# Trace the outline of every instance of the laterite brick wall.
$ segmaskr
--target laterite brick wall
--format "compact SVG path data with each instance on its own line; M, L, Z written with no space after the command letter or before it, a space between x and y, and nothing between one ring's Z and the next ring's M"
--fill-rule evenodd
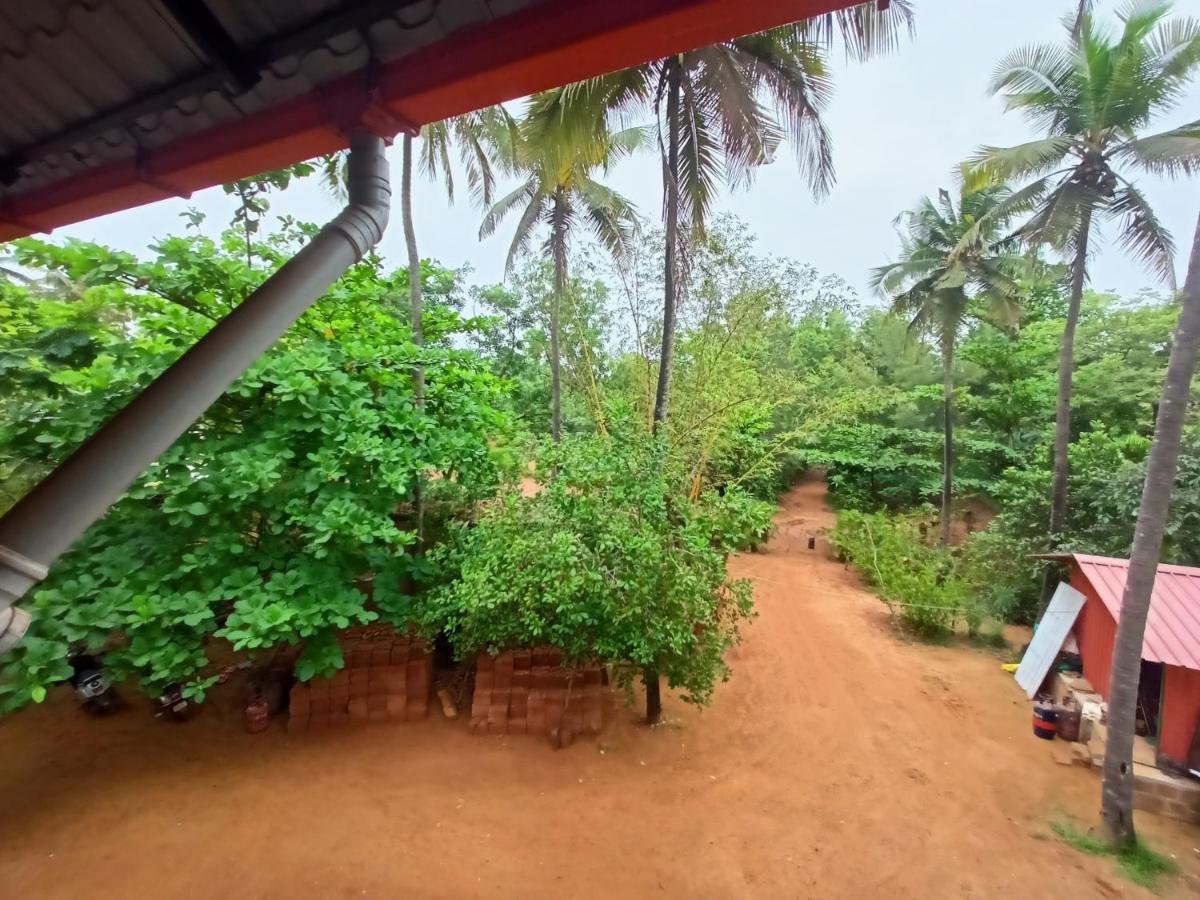
M390 626L373 626L365 628L348 629L341 638L346 665L331 678L316 679L294 685L290 697L288 729L292 731L320 730L353 722L382 721L410 721L423 719L427 716L432 670L432 656L426 644L410 635L397 634Z
M566 731L571 737L599 733L603 728L605 716L611 707L612 695L605 668L595 664L571 669L563 668L561 653L552 647L509 651L495 656L481 653L478 657L470 725L475 733L508 734L555 735L565 721Z

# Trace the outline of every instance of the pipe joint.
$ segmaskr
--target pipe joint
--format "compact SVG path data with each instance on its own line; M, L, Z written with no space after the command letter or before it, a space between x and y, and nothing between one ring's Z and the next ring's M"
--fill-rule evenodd
M391 191L386 158L384 153L386 145L384 139L370 132L360 131L352 135L347 180L349 204L326 228L342 236L353 247L356 260L361 260L380 240L388 223L391 203Z

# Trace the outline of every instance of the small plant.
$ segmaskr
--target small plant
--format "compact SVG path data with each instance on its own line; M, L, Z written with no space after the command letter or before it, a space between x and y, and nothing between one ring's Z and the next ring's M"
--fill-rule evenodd
M1140 886L1155 890L1162 876L1172 874L1178 869L1172 860L1148 848L1139 842L1127 849L1118 849L1084 831L1070 821L1061 821L1050 824L1055 835L1079 851L1088 855L1113 858L1124 875Z

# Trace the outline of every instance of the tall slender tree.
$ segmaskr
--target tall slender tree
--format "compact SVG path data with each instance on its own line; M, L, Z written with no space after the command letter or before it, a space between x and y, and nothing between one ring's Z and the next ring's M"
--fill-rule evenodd
M685 277L688 236L701 233L720 181L735 187L749 184L757 167L772 160L781 142L790 142L813 196L822 197L834 183L831 139L821 117L833 90L827 64L828 50L840 36L848 56L860 59L895 47L912 22L912 7L908 0L894 0L886 11L873 2L669 57L572 86L569 105L586 125L611 111L641 114L649 107L658 123L657 140L663 164L665 238L663 328L651 427L658 432L667 421L676 318ZM643 673L647 692L647 720L653 725L661 716L661 693L656 672Z
M455 147L466 174L472 200L483 208L492 203L495 183L494 162L506 170L511 167L513 123L502 107L491 107L424 126L419 133L422 143L420 166L428 177L442 180L449 200L454 202L455 192L452 158ZM413 342L419 349L424 343L423 314L423 280L412 209L412 175L415 158L413 133L405 132L402 141L401 189L400 196L402 224L406 247L409 291L409 312ZM419 542L424 538L424 482L419 474L414 481L414 508ZM425 368L419 361L413 368L414 403L422 413L425 408Z
M1177 469L1181 437L1200 345L1200 223L1198 219L1182 300L1182 306L1172 343L1167 372L1156 419L1153 442L1147 462L1144 486L1114 646L1105 756L1102 814L1114 843L1120 847L1132 846L1136 838L1133 820L1133 746L1144 633Z
M589 128L579 128L580 120L569 114L567 89L559 88L533 96L519 130L512 163L523 177L518 187L490 207L478 232L481 239L492 235L507 216L518 212L517 224L506 261L510 272L517 258L530 249L540 225L546 227L545 251L554 266L554 285L550 317L551 431L554 442L561 440L561 382L560 327L561 307L569 280L569 246L574 231L582 224L618 259L626 254L637 222L634 206L619 193L601 183L594 175L606 171L612 163L646 145L646 129L630 128L610 133L599 119Z
M1153 135L1139 136L1153 119L1177 105L1184 87L1200 65L1200 25L1191 19L1168 19L1169 2L1134 2L1123 10L1121 33L1115 34L1097 24L1085 3L1064 23L1069 36L1062 44L1029 46L1016 51L1001 61L992 83L992 92L1004 96L1007 108L1021 113L1046 136L1011 148L984 147L973 160L974 169L984 178L1011 181L1032 180L1013 195L1012 208L1029 208L1033 213L1020 232L1030 243L1060 246L1070 254L1072 267L1068 311L1060 355L1050 521L1051 535L1062 534L1067 515L1074 343L1093 232L1102 219L1115 222L1119 243L1173 288L1173 239L1126 170L1138 170L1170 176L1200 171L1200 120Z
M1008 233L1006 218L999 213L1010 192L999 185L961 192L957 203L947 190L940 190L936 201L927 197L898 220L906 226L901 238L901 259L873 271L872 286L893 300L893 311L910 319L910 330L932 334L938 343L943 371L943 479L940 521L940 544L949 545L953 494L955 393L953 371L957 340L967 318L983 317L1002 325L1016 324L1019 313L1019 291L1017 277L1024 261L1015 253L1015 241Z

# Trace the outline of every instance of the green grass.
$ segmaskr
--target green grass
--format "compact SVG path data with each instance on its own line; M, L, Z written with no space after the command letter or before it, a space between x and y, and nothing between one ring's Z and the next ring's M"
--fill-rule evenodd
M975 630L968 636L971 644L981 649L1010 650L1009 645L1002 631L996 626L989 627L985 626Z
M1172 860L1150 849L1140 842L1125 850L1118 850L1078 828L1073 822L1053 822L1051 828L1058 837L1079 851L1089 855L1113 858L1125 876L1135 883L1152 890L1156 889L1161 876L1172 874L1177 870Z

